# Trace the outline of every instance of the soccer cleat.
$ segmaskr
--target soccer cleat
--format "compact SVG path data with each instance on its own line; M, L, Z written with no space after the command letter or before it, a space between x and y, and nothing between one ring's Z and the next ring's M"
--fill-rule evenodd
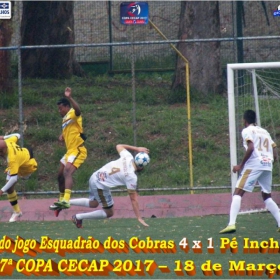
M54 210L55 216L58 217L60 212L63 210L61 208L57 208L59 209Z
M49 208L50 210L54 211L60 209L59 206L57 206L53 204L54 205L50 205Z
M232 233L236 232L236 228L235 224L233 225L229 225L218 233L222 234Z
M22 216L22 212L14 212L9 220L9 222L16 222L18 219L19 218Z
M76 215L73 215L72 217L72 221L76 226L78 228L82 228L82 220L77 219Z
M62 210L59 206L52 204L54 205L50 205L49 208L50 210L54 211L55 216L58 217L61 210Z
M64 200L61 201L55 202L54 201L54 205L59 207L61 209L66 209L70 208L70 203Z

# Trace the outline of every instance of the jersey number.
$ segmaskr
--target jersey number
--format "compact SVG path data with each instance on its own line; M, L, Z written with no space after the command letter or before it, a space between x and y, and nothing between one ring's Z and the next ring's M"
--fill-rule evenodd
M111 173L110 171L109 175L113 175L114 174L120 172L120 168L114 168L114 166L111 170Z
M266 150L267 152L269 149L269 142L268 138L265 138L262 144L262 139L263 138L259 137L259 145L258 150L261 151L264 149L262 148L263 146Z
M23 150L20 146L16 145L16 149L19 151L22 151Z

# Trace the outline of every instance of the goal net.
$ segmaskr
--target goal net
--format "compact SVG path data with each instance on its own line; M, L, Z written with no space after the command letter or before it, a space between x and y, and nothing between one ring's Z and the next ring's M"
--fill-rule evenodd
M227 64L227 71L228 95L229 124L230 142L230 158L231 168L242 160L245 152L242 141L241 132L244 126L243 123L243 114L245 110L250 109L255 110L257 115L257 124L268 130L276 144L279 143L280 133L280 62L272 62L268 63L257 63ZM273 188L279 188L277 184L280 173L280 166L279 161L274 163L273 174ZM231 179L232 193L234 190L238 175L231 172Z

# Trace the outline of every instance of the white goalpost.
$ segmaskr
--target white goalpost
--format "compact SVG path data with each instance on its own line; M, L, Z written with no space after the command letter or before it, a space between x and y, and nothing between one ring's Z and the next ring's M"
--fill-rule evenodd
M243 128L243 122L242 118L245 110L250 109L255 110L257 115L257 123L269 131L272 137L276 143L280 141L276 138L280 138L280 62L267 62L265 63L245 63L227 64L227 71L228 103L229 125L230 153L230 159L231 171L233 166L239 163L245 152L242 144L241 131ZM232 192L233 192L239 175L231 172L231 182ZM273 173L274 178L279 178L280 172L279 162L275 162ZM276 184L272 185L276 187L280 186ZM278 182L278 180L273 180L273 182Z

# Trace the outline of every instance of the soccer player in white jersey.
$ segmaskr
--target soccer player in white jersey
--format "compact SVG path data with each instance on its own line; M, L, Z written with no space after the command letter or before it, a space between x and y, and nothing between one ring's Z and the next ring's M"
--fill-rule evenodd
M126 186L132 205L135 215L139 222L144 226L148 226L142 218L141 218L139 209L137 189L137 176L135 172L144 169L137 166L132 155L128 150L139 152L149 153L148 149L144 147L137 147L123 144L119 144L115 147L121 157L114 161L108 163L92 174L89 181L89 191L90 193L89 198L70 199L70 205L83 206L91 208L96 208L101 203L103 210L97 210L92 212L76 214L72 218L73 223L75 224L77 228L81 228L83 219L105 219L113 216L114 212L114 203L110 189L119 186Z
M241 206L241 199L245 192L252 192L257 181L261 188L262 196L265 206L275 219L278 225L277 231L280 232L280 215L278 206L271 197L273 160L276 160L277 156L276 145L272 139L268 131L256 125L256 113L252 110L246 110L243 117L245 127L242 131L243 144L246 150L246 152L241 163L233 167L233 172L235 173L241 170L241 173L236 184L236 187L232 199L230 211L229 223L227 227L220 231L220 234L228 233L232 233L236 231L236 219Z

